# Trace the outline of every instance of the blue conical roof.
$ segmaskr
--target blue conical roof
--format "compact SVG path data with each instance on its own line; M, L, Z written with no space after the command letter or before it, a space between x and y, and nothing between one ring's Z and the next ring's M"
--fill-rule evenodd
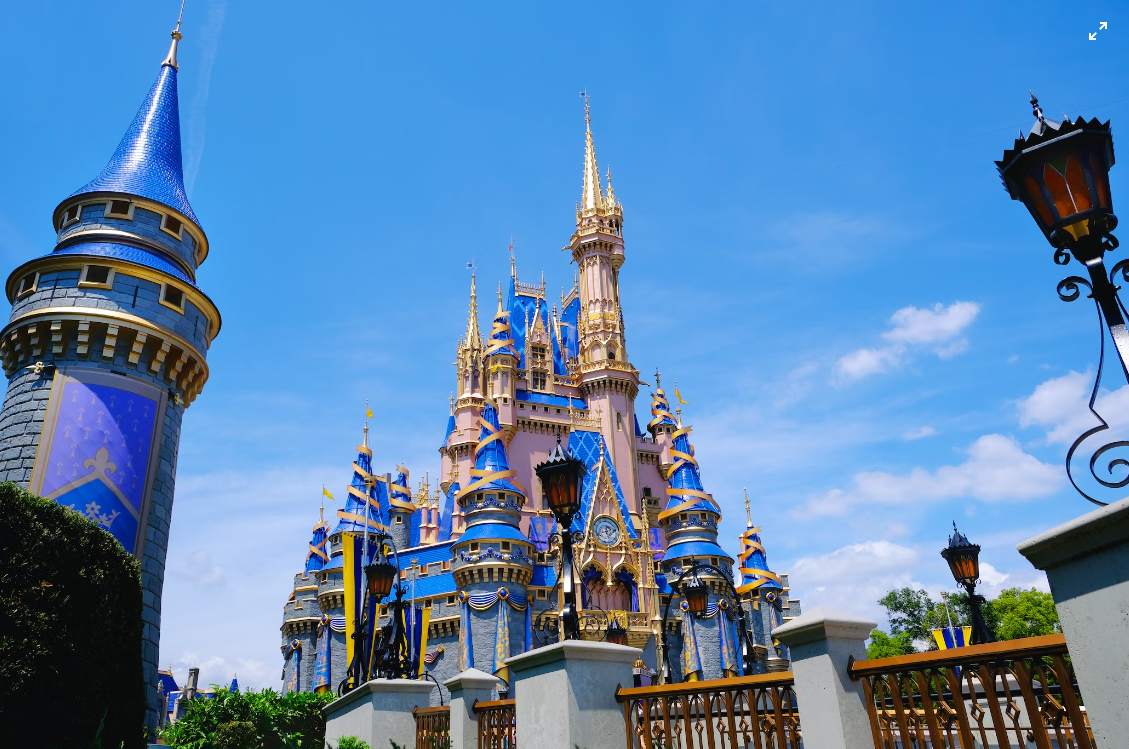
M675 460L676 467L669 480L671 490L666 510L669 511L699 496L693 492L704 492L698 466L694 457L694 450L688 439L689 427L676 431L672 449L672 456ZM720 514L712 502L702 497L697 503L681 508L680 512L704 510ZM685 494L679 494L676 490L686 490Z
M455 498L459 491L460 487L458 482L453 482L448 488L441 513L440 517L438 535L438 541L442 543L451 540L452 524L455 507Z
M663 425L676 426L673 416L670 412L669 404L664 391L661 387L657 387L655 392L652 395L652 403L651 408L652 420L648 423L647 428L653 435L657 426Z
M495 406L489 402L482 414L480 421L482 425L472 474L473 482L463 491L496 491L500 490L518 493L524 495L524 491L511 480L513 475L508 462L508 458ZM504 476L493 478L478 486L478 481L495 474L509 474Z
M189 203L184 186L177 84L177 68L167 62L161 67L159 75L107 165L96 178L69 196L103 192L124 193L149 199L175 209L199 227L200 223Z
M365 477L372 474L372 452L367 446L359 445L352 479L349 488L344 509L337 512L340 521L333 530L334 534L342 532L363 532L365 527L366 503L368 503L368 516L370 531L379 526L386 529L389 522L389 503L386 483L382 480L373 481L371 490L366 494Z
M304 571L307 575L312 572L320 571L329 560L326 546L328 531L328 524L323 521L314 526Z
M782 589L778 576L770 570L763 545L759 536L760 527L750 527L741 535L741 551L738 557L739 572L743 575L737 591L741 593L760 587Z

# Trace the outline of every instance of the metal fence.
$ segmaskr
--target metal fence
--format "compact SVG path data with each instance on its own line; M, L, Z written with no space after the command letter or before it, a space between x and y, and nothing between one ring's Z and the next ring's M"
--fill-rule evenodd
M996 747L1003 749L1096 749L1062 634L1043 636L897 657L855 662L850 666L850 676L863 682L875 749L966 749Z
M412 711L415 719L416 727L415 749L447 749L450 745L450 706L441 707L416 708Z
M789 749L801 749L800 723L791 671L763 675L616 690L616 700L623 704L627 749Z
M474 706L478 724L478 749L515 749L517 745L516 738L516 720L515 701L511 699L485 702L477 702Z

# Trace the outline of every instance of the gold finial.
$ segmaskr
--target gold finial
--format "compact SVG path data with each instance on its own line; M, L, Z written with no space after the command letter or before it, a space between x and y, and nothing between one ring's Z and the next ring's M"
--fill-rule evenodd
M656 384L656 389L661 390L660 374L659 370L656 366L655 374Z
M614 206L615 200L612 184L612 175L610 165L608 165L606 177L607 179L607 193L608 203Z
M182 0L180 11L176 27L171 33L172 41L167 55L161 66L168 65L178 70L177 53L178 43L183 37L180 31L183 16L184 0Z
M599 444L600 454L600 463L604 462L605 458L605 445L604 441L601 436L601 439Z
M516 280L516 267L514 249L514 240L511 234L511 241L508 249L510 254L511 266L511 277Z
M476 287L476 267L473 260L469 266L472 271L470 300L466 338L466 344L472 348L476 348L481 345L481 335L479 330L478 317Z
M581 92L585 105L586 131L585 158L582 197L578 212L583 216L590 216L597 213L602 213L605 208L605 201L595 151L593 138L590 125L589 99L586 90Z
M744 495L744 503L746 511L747 517L747 527L751 528L752 526L750 506L749 498L748 497L747 488L743 487Z
M362 445L367 448L369 447L368 442L368 432L369 434L368 418L372 418L372 413L369 402L369 399L366 399L366 419L364 423L363 434L363 440Z
M455 398L452 391L450 391L449 401L450 407L450 415L454 415Z

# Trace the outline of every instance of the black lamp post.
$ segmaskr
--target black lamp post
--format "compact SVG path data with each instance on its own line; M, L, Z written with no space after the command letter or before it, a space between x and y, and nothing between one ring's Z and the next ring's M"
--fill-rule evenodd
M971 645L995 642L995 639L987 627L982 614L981 605L985 599L974 592L979 576L979 568L978 557L981 546L972 543L958 531L954 522L954 533L949 539L948 546L940 552L948 564L956 582L964 587L968 596L971 615Z
M613 618L606 631L605 637L607 642L619 645L627 645L627 631L617 619Z
M579 624L576 606L573 573L573 540L570 528L573 519L580 508L580 482L586 471L584 463L573 456L571 451L563 448L558 430L556 447L548 456L546 460L535 467L535 471L541 483L546 503L554 514L561 529L559 536L561 540L562 562L561 566L563 601L561 613L565 639L579 639Z
M1084 286L1097 306L1099 318L1108 327L1125 377L1129 382L1129 338L1124 309L1113 280L1120 271L1122 280L1129 280L1129 260L1119 261L1108 274L1104 262L1104 252L1118 248L1118 241L1111 233L1119 223L1113 212L1108 173L1115 162L1110 125L1094 119L1057 122L1046 119L1033 93L1031 103L1036 120L1027 138L1021 136L996 164L1002 181L1012 199L1022 201L1054 250L1054 262L1065 267L1073 258L1086 267L1088 278L1069 276L1058 283L1057 291L1063 302L1077 300ZM1111 474L1113 469L1127 465L1120 459L1111 460L1106 467L1109 478L1099 477L1094 468L1108 450L1126 445L1116 442L1098 448L1090 462L1091 475L1102 485L1116 490L1129 485L1129 473L1119 480ZM1109 427L1099 415L1100 425L1083 433L1068 450L1066 461L1067 474L1076 490L1092 503L1103 505L1080 488L1071 473L1071 458L1083 440ZM1104 333L1101 352L1104 360ZM1101 378L1101 362L1096 375ZM1089 406L1093 412L1094 397Z

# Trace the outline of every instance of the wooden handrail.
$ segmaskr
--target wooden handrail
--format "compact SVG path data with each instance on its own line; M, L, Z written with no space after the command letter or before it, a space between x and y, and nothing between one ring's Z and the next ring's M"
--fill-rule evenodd
M721 679L627 688L618 687L615 694L617 702L621 703L627 700L648 697L701 693L711 691L722 691L754 686L770 685L791 686L793 682L792 671Z
M508 699L504 700L499 700L480 702L476 702L473 707L475 711L496 708L513 707L516 703L515 699Z
M1047 635L908 655L853 662L848 672L852 678L887 673L894 673L926 667L958 666L986 660L1035 657L1066 652L1066 641L1062 633Z
M427 707L425 708L417 707L412 710L413 715L424 715L444 713L451 711L449 706L437 706L435 707Z

